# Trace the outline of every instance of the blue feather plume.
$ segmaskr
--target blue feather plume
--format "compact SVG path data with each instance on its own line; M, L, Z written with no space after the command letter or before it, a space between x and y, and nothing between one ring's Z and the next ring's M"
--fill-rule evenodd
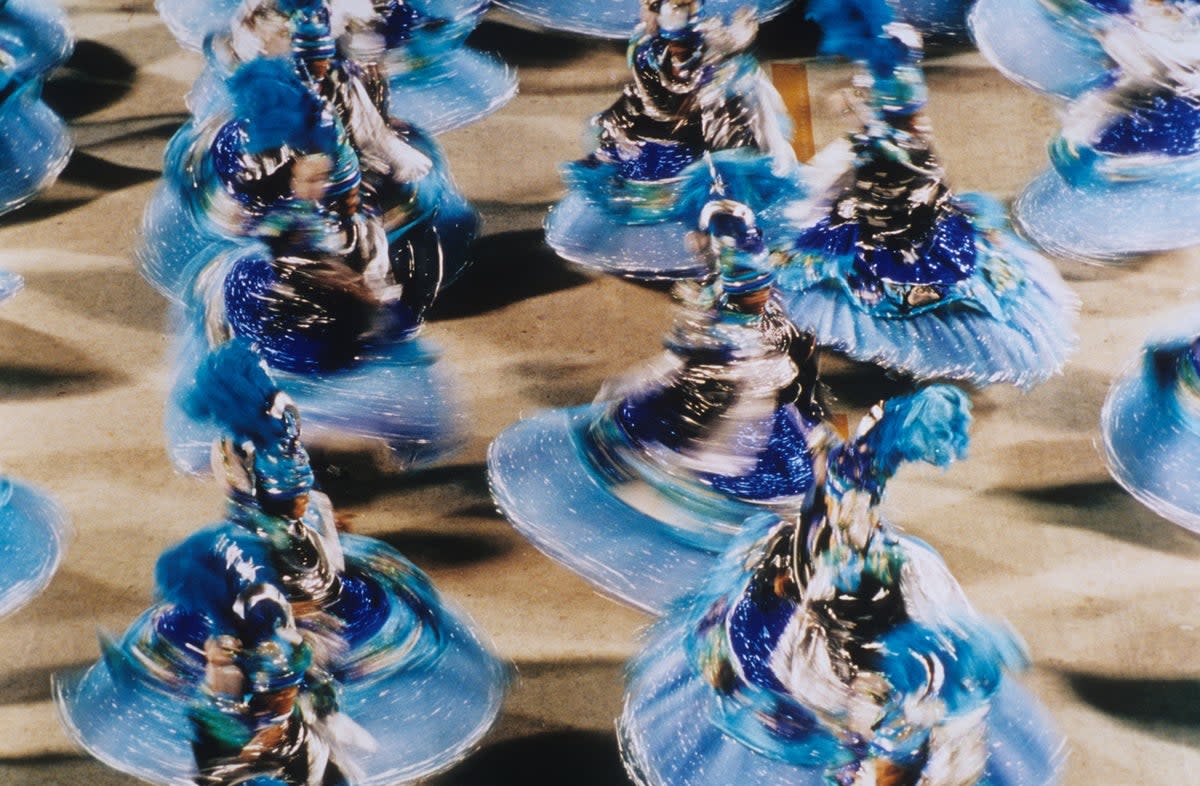
M181 398L184 411L195 420L213 423L239 441L249 439L259 448L273 444L285 436L287 428L281 419L270 416L269 411L272 399L280 391L253 345L247 340L238 338L227 342L208 354L199 365L189 387Z
M229 81L236 114L246 132L246 149L251 153L260 153L286 145L303 153L333 153L337 143L336 127L322 100L299 79L290 60L282 58L258 58L240 67Z
M891 476L902 462L923 461L941 467L965 457L969 439L967 431L971 421L969 396L953 385L937 384L925 388L915 393L890 399L884 404L884 414L867 437L879 473L884 477Z
M309 11L320 7L323 0L277 0L277 6L283 13L290 14L300 11Z
M1005 626L980 618L960 618L949 624L933 626L910 622L900 625L883 636L880 651L880 669L903 698L924 696L933 688L951 714L970 712L987 700L998 690L1006 669L1020 669L1026 666L1026 657L1022 646ZM940 675L932 672L929 665L936 660L941 666Z
M219 631L233 633L239 624L232 609L235 599L249 587L257 583L278 582L278 576L271 568L271 545L262 538L248 532L244 535L229 528L216 527L200 531L162 553L155 564L155 584L159 599L189 612L201 614L213 623Z
M908 48L895 39L884 34L884 28L895 20L895 14L887 0L811 0L807 9L807 17L821 26L823 35L818 49L822 54L837 55L853 60L866 62L874 75L888 75L908 56Z

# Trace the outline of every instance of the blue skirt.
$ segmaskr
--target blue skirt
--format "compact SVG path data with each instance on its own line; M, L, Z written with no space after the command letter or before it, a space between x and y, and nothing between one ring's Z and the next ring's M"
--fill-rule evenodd
M376 749L354 758L365 774L357 786L385 786L419 779L449 767L465 756L497 719L509 672L474 631L469 619L439 598L425 575L391 548L371 538L342 534L348 572L373 577L400 623L384 629L388 646L375 639L371 645L388 656L378 660L363 658L360 648L352 648L336 669L340 711L368 731L377 743ZM105 659L82 671L54 676L54 693L60 716L71 738L108 766L154 784L191 785L195 776L189 707L199 699L203 665L194 653L188 669L156 669L170 660L142 659L163 608L153 608L143 614L120 641L105 643Z
M69 532L68 520L64 511L42 491L20 482L0 477L0 616L11 613L28 602L45 588L58 568Z
M912 25L926 35L938 39L952 39L965 38L967 34L967 15L972 0L899 0L898 5L899 18Z
M0 211L0 215L21 207L53 183L66 165L73 149L73 143L63 120L41 100L42 81L35 79L20 85L0 106Z
M1105 181L1094 179L1082 186L1071 185L1055 168L1046 170L1027 186L1014 204L1014 214L1023 232L1037 244L1051 254L1083 261L1119 262L1133 256L1172 250L1200 243L1200 177L1195 176L1196 161L1189 162L1190 175L1175 169L1169 161L1163 161L1160 175L1136 180Z
M1151 345L1127 368L1110 389L1101 413L1104 453L1110 472L1127 491L1158 514L1183 527L1200 533L1200 486L1197 482L1196 466L1200 466L1200 410L1190 384L1180 378L1180 365L1191 362L1187 355L1192 340L1200 331L1200 313L1194 309L1172 322L1171 337L1153 342L1164 349L1154 350Z
M356 365L340 370L313 374L291 373L273 369L271 374L281 389L293 399L302 417L306 444L345 443L381 447L390 461L403 468L426 465L442 458L460 447L467 423L457 397L454 376L440 361L440 351L429 340L414 338L371 349ZM203 336L194 332L183 341L176 363L178 383L168 399L165 418L166 440L170 457L177 470L191 474L207 474L212 443L223 435L217 427L190 419L180 404L188 380L209 347Z
M686 629L670 628L642 654L632 672L622 715L618 722L621 750L628 771L639 786L722 786L735 783L753 783L757 786L829 786L825 768L786 762L756 750L723 731L715 721L720 712L718 694L694 667L682 644ZM1038 703L1011 678L1004 678L986 719L989 756L984 776L975 786L1044 786L1055 781L1062 759L1062 742ZM832 740L796 740L797 748L812 743L817 751L828 746ZM836 748L829 755L838 756Z
M595 37L624 39L629 38L640 21L641 0L546 0L496 0L496 4L541 26ZM767 19L780 13L790 4L790 0L708 0L704 5L704 12L709 15L720 13L728 16L741 7L757 6L760 18Z
M13 272L0 270L0 303L17 294L24 286L24 279L19 275Z
M995 293L994 312L972 302L948 301L908 315L877 315L856 297L842 277L813 281L805 270L782 268L778 277L777 295L796 327L815 336L818 342L865 362L875 363L922 379L952 379L979 385L1006 383L1028 388L1058 373L1075 347L1078 300L1051 263L1013 234L999 208L989 199L973 195L962 197L963 202L976 201L979 211L977 242L978 264L972 275L982 278L977 286L990 287L981 269L988 255L998 257L1019 270L1024 281L1016 288Z
M688 244L688 235L697 231L701 211L711 195L713 168L720 174L728 193L746 203L755 212L758 227L769 240L785 222L785 207L806 194L801 168L797 164L778 174L770 157L748 148L713 152L710 163L704 159L689 164L676 178L650 182L622 180L617 164L586 161L569 164L563 169L571 190L549 213L545 222L546 241L562 258L603 272L641 280L663 280L700 277L709 272L709 262Z
M705 579L746 518L763 510L751 503L728 499L723 516L698 520L695 513L683 509L647 483L625 483L618 486L597 469L586 453L582 434L607 404L595 404L568 409L544 411L510 426L491 443L488 455L489 482L496 504L508 520L540 550L615 599L652 614L662 614L672 602Z
M10 78L19 82L36 80L44 77L52 70L66 62L73 50L74 43L68 24L68 15L51 0L7 0L0 9L0 49L12 58L12 62L5 63L4 68Z
M1096 38L1086 28L1087 20L1080 20L1078 26L1052 14L1040 0L978 0L969 15L970 32L980 51L990 63L1010 79L1034 90L1070 100L1108 81L1113 65Z
M435 58L412 69L389 74L389 110L391 115L413 124L432 134L438 134L461 127L491 114L516 97L518 88L516 72L492 55L464 47L458 47L444 52Z
M197 51L201 50L208 35L227 31L235 12L241 4L241 0L156 0L155 6L163 22L183 47Z

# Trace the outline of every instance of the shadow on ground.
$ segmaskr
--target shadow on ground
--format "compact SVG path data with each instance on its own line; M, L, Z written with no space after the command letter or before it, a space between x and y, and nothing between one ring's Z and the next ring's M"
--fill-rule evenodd
M1154 736L1200 750L1200 679L1188 678L1168 678L1162 679L1119 677L1075 672L1066 674L1069 685L1082 700L1103 713L1132 724Z
M476 49L495 53L506 63L514 67L545 68L561 67L581 58L596 50L616 52L623 52L627 44L623 41L596 39L551 31L532 31L498 21L488 20L481 23L467 39L467 44Z
M1090 531L1112 539L1169 554L1200 556L1200 540L1186 530L1171 525L1142 505L1112 480L1091 480L1031 487L998 487L983 491L990 496L1016 496L1024 502L1051 508L1055 513L1045 519L1049 525Z
M431 782L431 786L561 786L566 783L575 786L620 786L630 783L621 764L614 732L563 730L506 740L484 748L449 773Z
M473 263L458 280L441 295L428 314L431 321L458 319L481 315L520 301L583 285L590 280L587 275L569 267L543 241L541 229L499 233L480 238L472 248Z
M128 379L115 369L100 366L87 351L49 335L12 323L0 322L0 401L25 401L91 393L124 384Z
M131 92L137 76L137 67L114 48L91 40L77 41L72 57L46 83L43 94L47 104L66 120L72 120L114 105Z

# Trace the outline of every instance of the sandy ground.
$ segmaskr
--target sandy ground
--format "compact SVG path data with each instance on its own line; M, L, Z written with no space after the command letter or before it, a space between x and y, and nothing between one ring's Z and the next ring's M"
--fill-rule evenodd
M476 755L439 784L623 784L612 728L622 694L622 669L647 618L604 599L526 544L492 509L484 477L485 446L500 429L526 412L589 401L604 379L655 353L671 312L665 293L569 269L541 245L539 227L546 206L561 192L555 164L578 154L583 119L612 100L625 74L622 46L532 35L492 24L480 36L521 69L522 95L495 116L442 138L458 182L486 217L477 268L449 293L427 331L457 370L471 415L470 440L459 454L437 468L405 476L352 461L328 489L362 532L385 538L432 574L441 590L467 608L520 673L501 722ZM81 42L73 66L46 91L71 119L79 149L60 182L37 202L0 221L0 267L24 274L27 290L0 309L0 456L5 471L49 489L69 511L76 528L64 566L45 595L0 624L0 782L16 784L132 784L74 749L59 728L49 697L49 674L94 660L97 628L121 631L150 600L152 566L161 549L217 517L222 493L215 485L176 476L164 457L160 425L166 381L165 303L135 272L132 255L142 211L160 171L163 144L184 118L183 95L199 69L199 57L181 51L145 1L75 0L66 4ZM896 521L936 545L980 609L1005 617L1027 638L1035 659L1028 679L1070 739L1069 786L1200 782L1200 688L1194 596L1200 543L1132 501L1110 480L1095 449L1098 410L1109 383L1163 312L1189 300L1197 253L1182 251L1107 270L1064 263L1061 269L1083 298L1082 347L1065 373L1027 394L1003 388L978 395L971 459L947 472L910 468L893 484L888 505ZM935 57L928 64L936 138L953 184L1010 197L1044 164L1044 143L1056 125L1052 106L1002 79L973 53ZM829 141L850 121L831 92L847 75L843 68L813 71L817 143ZM876 395L877 376L831 362L830 379L845 408L866 407Z

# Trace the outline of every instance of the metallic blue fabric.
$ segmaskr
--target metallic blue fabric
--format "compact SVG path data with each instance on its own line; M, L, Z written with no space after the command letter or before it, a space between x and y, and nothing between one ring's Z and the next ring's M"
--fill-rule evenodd
M663 144L647 141L641 145L638 156L632 159L621 161L618 168L621 177L632 180L649 181L663 180L677 176L689 165L700 158L701 151L680 144Z
M770 593L759 599L752 593L747 593L740 598L727 621L730 644L745 677L752 684L771 691L784 692L784 688L773 671L770 662L778 646L779 639L796 612L796 603L791 599Z
M210 150L212 163L214 171L224 186L226 191L241 203L248 206L272 202L280 195L273 195L267 200L263 194L247 190L241 182L241 176L244 170L243 162L245 133L240 122L232 121L223 125L214 138Z
M354 572L348 572L342 576L340 592L336 601L327 610L344 623L340 633L350 647L358 646L366 641L377 632L388 616L388 594L370 576ZM350 565L347 571L353 571L355 566Z
M1138 105L1120 117L1103 131L1095 146L1097 151L1118 155L1145 153L1159 153L1178 156L1191 154L1200 151L1200 105L1185 96L1173 94L1153 95L1147 104Z
M394 0L387 5L383 13L384 22L383 27L384 45L389 49L401 46L412 40L412 34L415 28L424 21L420 12L407 2L398 2Z
M813 484L814 474L811 455L807 447L807 438L798 424L795 412L781 406L775 411L770 435L764 450L758 455L756 465L747 474L734 476L702 474L716 490L732 496L750 500L765 500L804 495ZM736 442L749 443L742 446L748 449L753 448L757 441L756 434L740 434Z
M1128 13L1131 9L1131 4L1130 0L1083 0L1087 3L1102 13L1123 15Z
M343 367L353 362L361 347L360 337L368 317L362 313L362 305L353 294L330 287L312 287L306 292L281 292L282 282L270 259L252 253L238 261L224 282L224 295L227 320L235 335L254 341L271 368L297 373L311 373Z

